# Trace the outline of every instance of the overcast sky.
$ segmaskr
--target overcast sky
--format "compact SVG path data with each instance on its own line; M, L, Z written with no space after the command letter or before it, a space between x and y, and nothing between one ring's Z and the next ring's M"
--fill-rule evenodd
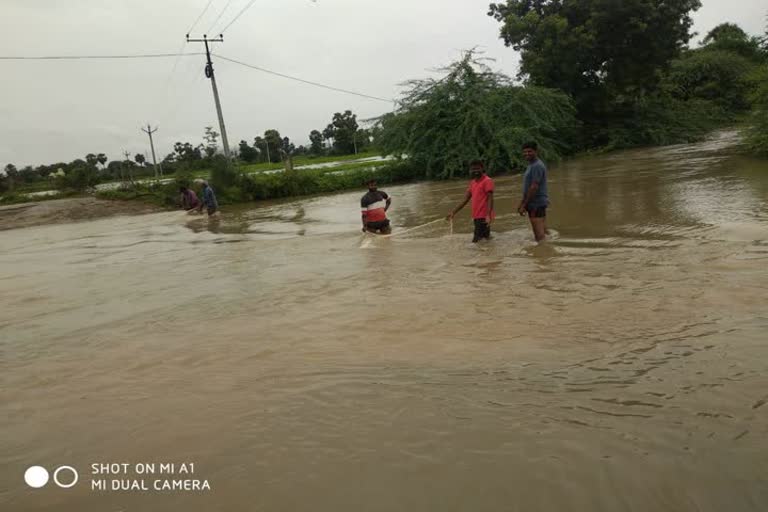
M518 56L498 39L499 24L487 16L488 0L255 0L253 7L225 32L225 43L215 46L216 53L264 68L384 98L396 98L402 80L428 76L432 68L450 62L463 49L479 46L497 60L496 67L513 76L517 70ZM91 152L104 152L114 160L124 151L148 153L148 141L139 128L148 122L159 126L156 142L160 158L170 152L175 141L200 142L205 125L218 127L209 81L203 77L204 57L190 56L180 58L109 61L0 61L0 168L10 161L18 166L68 161ZM167 53L201 51L201 45L184 44L184 36L209 0L0 0L0 29L4 42L0 54L17 56ZM214 61L231 146L274 128L298 143L307 143L309 130L326 126L334 112L351 109L361 118L375 117L393 108L389 104L316 88L222 61ZM751 34L763 33L768 4L755 0L703 0L703 7L695 16L695 30L702 34L723 21L735 22ZM214 0L193 34L223 29L250 0ZM227 9L215 28L213 23L226 5Z

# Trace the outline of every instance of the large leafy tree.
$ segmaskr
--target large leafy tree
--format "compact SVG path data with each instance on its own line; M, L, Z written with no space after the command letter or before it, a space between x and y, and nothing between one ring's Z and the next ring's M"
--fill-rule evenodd
M742 29L738 25L731 23L723 23L711 30L703 40L703 46L710 50L717 50L731 52L739 55L754 62L763 62L765 58L764 54L761 50L760 45L761 41L759 37L754 37L750 36Z
M280 151L283 143L283 139L278 130L272 129L264 131L264 140L268 150L269 160L271 163L281 162L281 153Z
M310 153L314 155L320 155L323 153L324 147L323 143L324 139L323 135L320 131L316 130L312 130L309 135L310 145Z
M716 27L706 35L700 48L684 51L680 58L673 60L664 78L664 84L673 96L681 100L701 99L709 101L719 108L730 117L750 109L750 96L755 87L754 73L764 62L765 58L759 46L758 38L748 36L740 27L731 23L724 23Z
M13 191L16 184L19 179L19 172L17 168L14 164L7 164L4 169L4 173L6 178L6 186L8 190Z
M352 154L355 150L355 136L359 126L357 122L357 117L350 109L342 113L338 112L334 114L331 122L324 131L324 135L326 139L332 139L334 149L337 153L344 154Z
M244 161L250 163L257 161L259 156L259 150L255 147L249 145L247 141L241 140L239 144L239 158Z
M552 159L569 150L565 142L572 139L577 125L571 100L563 93L544 88L514 86L509 78L493 71L472 52L467 52L460 60L443 69L444 76L439 79L414 80L406 83L407 89L396 112L382 117L376 142L384 153L397 156L407 154L410 162L428 177L449 178L465 173L468 162L475 159L485 160L491 172L508 170L521 165L521 145L528 140L535 140L539 143L544 157Z
M590 124L603 124L616 105L655 91L664 70L691 38L692 12L701 6L700 0L667 0L663 2L646 0L509 0L491 4L489 14L502 24L501 39L521 54L520 77L530 84L559 89L574 97L581 119Z

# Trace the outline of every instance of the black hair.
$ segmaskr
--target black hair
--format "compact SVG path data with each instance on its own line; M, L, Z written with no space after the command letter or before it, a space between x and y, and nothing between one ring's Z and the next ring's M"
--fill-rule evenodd
M530 141L528 142L527 142L522 145L522 149L531 149L535 151L538 151L538 144L534 141Z
M472 160L469 165L470 168L478 167L482 169L485 167L483 161L479 160Z

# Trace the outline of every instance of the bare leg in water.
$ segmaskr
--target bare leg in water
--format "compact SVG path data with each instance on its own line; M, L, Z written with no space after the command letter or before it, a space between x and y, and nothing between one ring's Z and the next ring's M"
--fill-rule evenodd
M546 226L546 217L534 217L530 216L529 218L536 241L539 242L543 241L546 237L548 233Z

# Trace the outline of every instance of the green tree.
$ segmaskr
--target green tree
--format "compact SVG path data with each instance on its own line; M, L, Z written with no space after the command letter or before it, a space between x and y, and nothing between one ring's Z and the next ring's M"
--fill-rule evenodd
M79 164L65 173L65 175L57 178L56 183L57 187L61 189L69 189L77 191L82 191L93 188L100 182L100 178L98 170L95 166L90 164L86 161L84 165Z
M723 23L711 30L704 39L702 43L703 47L711 50L728 51L739 55L754 62L760 62L765 59L760 47L760 38L750 36L737 25L732 23Z
M351 110L347 110L343 113L338 112L334 114L331 122L324 131L325 138L333 140L333 146L335 151L340 154L352 154L355 150L355 134L358 129L357 117Z
M751 97L752 105L752 112L745 132L747 145L753 153L763 156L768 157L768 67L762 65L755 72L752 78L757 85Z
M101 168L105 168L106 164L107 164L108 160L107 156L103 153L99 153L97 156L97 162L103 167Z
M254 143L253 147L257 149L259 153L259 162L266 162L269 160L268 155L268 146L266 141L262 136L258 136L254 138Z
M507 46L511 46L521 54L520 78L533 85L559 89L574 97L580 119L587 124L588 131L622 121L611 116L616 111L636 110L639 106L630 104L646 94L654 94L661 78L661 73L691 39L691 12L702 6L700 0L669 0L662 2L643 0L587 0L577 1L555 0L508 0L504 2L491 4L489 14L502 24L501 37ZM597 139L588 142L594 144L606 143L605 130L596 129Z
M207 126L203 137L205 144L204 150L208 159L215 155L218 149L218 139L220 134L214 130L212 126Z
M323 143L324 139L323 135L320 131L316 130L312 130L309 135L310 145L310 153L317 156L321 155L324 151L324 145Z
M278 131L274 129L265 130L264 138L268 156L271 163L276 163L282 160L280 151L283 143L283 139Z
M5 174L7 182L7 189L12 192L13 192L17 183L19 179L19 173L17 167L13 164L7 164L4 169Z
M239 144L239 158L244 161L250 163L258 161L259 155L259 150L255 147L250 146L247 141L241 140Z
M174 143L174 152L176 153L177 157L176 157L179 162L191 163L202 159L202 151L203 147L202 145L194 146L188 142L185 143L179 142Z
M141 167L144 167L146 163L146 159L144 155L139 153L137 153L134 157L135 162Z
M384 153L399 156L407 153L409 163L428 177L447 178L465 174L468 162L475 159L483 159L491 173L522 166L521 145L528 140L537 140L545 158L554 159L571 150L563 141L572 140L577 126L572 101L562 92L536 87L515 87L509 78L493 71L472 52L467 52L462 59L442 70L445 74L443 78L410 81L397 111L382 117L377 142Z
M665 78L674 96L685 101L696 98L709 100L731 115L750 109L749 96L753 85L748 76L756 65L741 55L730 51L704 49L686 53L682 58L675 60Z

